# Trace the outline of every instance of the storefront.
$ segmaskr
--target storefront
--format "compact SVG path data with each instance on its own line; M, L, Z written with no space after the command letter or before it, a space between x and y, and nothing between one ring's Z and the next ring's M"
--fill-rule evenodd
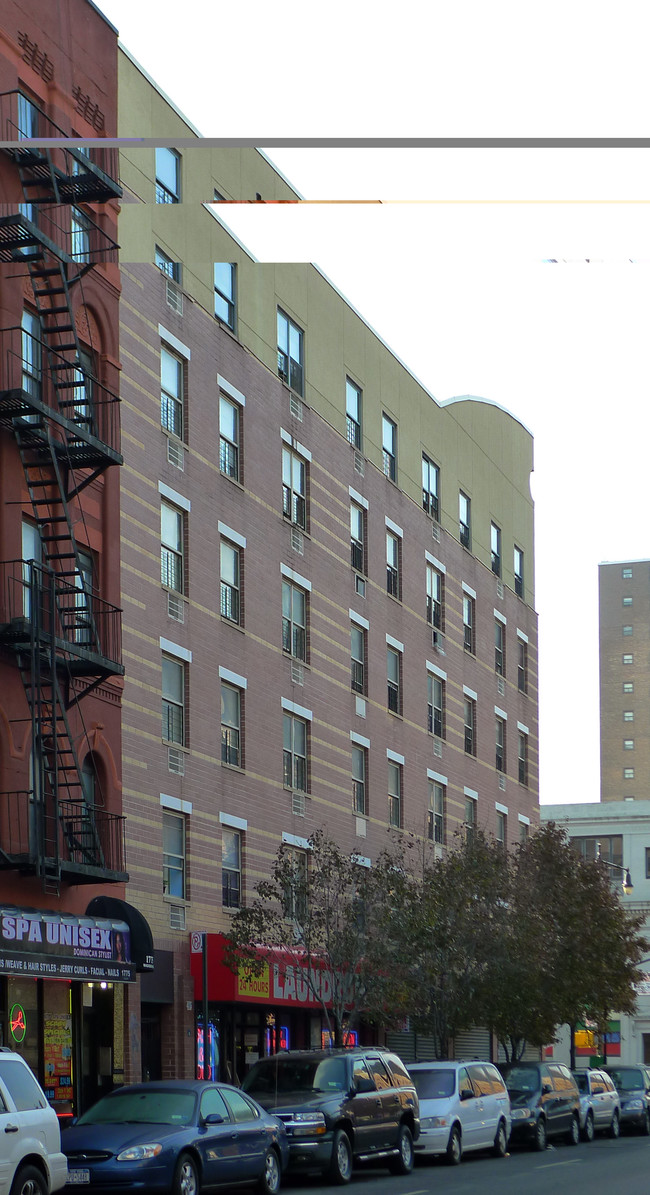
M0 1042L19 1052L29 1063L62 1121L81 1112L103 1094L124 1081L124 984L132 983L143 962L138 958L142 945L137 918L131 919L131 906L116 900L114 904L123 917L78 916L54 911L0 907Z

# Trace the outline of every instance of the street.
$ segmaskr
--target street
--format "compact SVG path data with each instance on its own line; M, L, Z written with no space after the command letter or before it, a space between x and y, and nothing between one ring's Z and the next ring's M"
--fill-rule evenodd
M356 1168L350 1187L351 1195L435 1195L447 1192L461 1195L517 1195L524 1191L529 1195L546 1195L551 1187L561 1194L570 1190L572 1195L608 1195L613 1190L646 1190L650 1163L650 1138L623 1135L618 1141L599 1136L591 1143L573 1148L563 1144L548 1148L543 1155L517 1148L503 1160L480 1154L466 1154L460 1166L450 1167L440 1160L417 1162L412 1175L402 1178L394 1177L379 1167L366 1166ZM328 1186L323 1180L294 1177L284 1181L285 1189L293 1193L317 1190L325 1195L342 1192L340 1187Z

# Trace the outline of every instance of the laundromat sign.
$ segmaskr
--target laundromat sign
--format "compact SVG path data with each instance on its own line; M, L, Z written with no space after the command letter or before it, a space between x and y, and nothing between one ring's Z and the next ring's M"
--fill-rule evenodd
M85 980L129 982L135 980L135 968L131 962L130 929L126 923L105 921L35 910L9 909L0 909L0 974Z
M264 963L262 971L257 975L248 970L240 970L237 975L237 994L240 999L257 1000L268 1000L274 1003L310 1006L315 1007L322 1001L326 1004L331 1001L332 989L330 973L325 970L312 970L310 975L309 970L298 965L281 962Z

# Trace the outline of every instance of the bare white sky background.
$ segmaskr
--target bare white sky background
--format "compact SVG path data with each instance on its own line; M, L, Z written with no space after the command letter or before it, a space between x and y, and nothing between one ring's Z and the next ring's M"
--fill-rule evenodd
M647 51L650 15L640 0L612 5L565 0L525 6L518 0L456 0L455 4L406 0L396 9L381 9L367 0L311 6L288 0L280 7L259 1L213 5L207 1L97 0L127 48L205 137L253 137L306 199L383 199L386 205L245 206L218 210L239 238L259 260L315 261L438 401L468 392L499 402L525 423L535 436L536 600L540 625L540 792L543 803L599 799L597 562L650 557L647 523L650 423L647 347L650 324L650 149L540 150L273 149L271 137L648 136Z

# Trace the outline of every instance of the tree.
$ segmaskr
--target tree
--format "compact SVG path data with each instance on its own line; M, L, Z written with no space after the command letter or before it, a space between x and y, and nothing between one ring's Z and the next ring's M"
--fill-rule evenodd
M309 837L307 853L283 843L278 850L269 877L257 883L253 900L234 915L227 941L225 960L233 970L245 968L258 975L266 962L277 961L280 950L285 968L290 965L321 1008L336 1045L342 1045L346 1028L355 1028L361 1016L389 1026L402 1016L407 993L403 981L405 966L399 942L389 936L396 923L391 913L406 882L405 857L400 848L385 849L372 867L364 866L356 854L345 854L322 829Z

